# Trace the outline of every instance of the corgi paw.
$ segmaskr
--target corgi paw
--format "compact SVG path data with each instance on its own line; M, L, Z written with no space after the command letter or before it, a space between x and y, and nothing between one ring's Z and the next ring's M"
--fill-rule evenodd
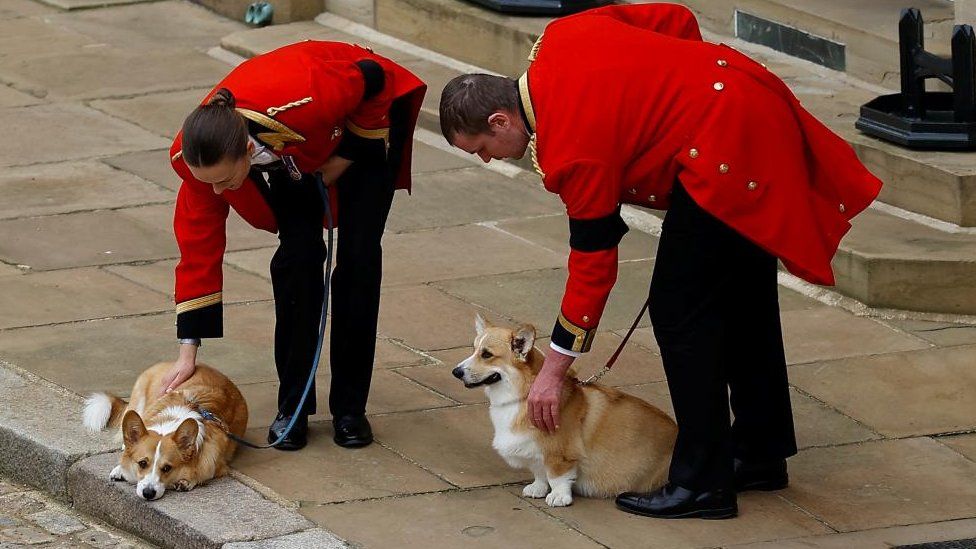
M523 496L531 498L541 498L545 497L549 490L548 483L544 481L545 482L534 482L524 487L522 492Z
M558 493L554 491L546 497L546 503L551 507L557 507L568 506L572 504L572 495L569 493Z
M125 479L120 465L118 465L112 469L109 476L110 480L115 481L124 481Z
M176 482L173 489L178 492L186 492L192 489L195 485L190 481L185 479L182 479Z

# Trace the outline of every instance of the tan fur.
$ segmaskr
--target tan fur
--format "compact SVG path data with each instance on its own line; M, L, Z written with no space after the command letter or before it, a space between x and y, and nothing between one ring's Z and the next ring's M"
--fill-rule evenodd
M171 369L173 363L159 363L144 371L135 382L128 405L121 421L121 430L124 446L119 465L112 473L113 480L124 480L137 485L137 493L147 480L178 491L186 491L213 478L225 475L236 448L236 443L229 439L216 423L208 421L199 422L197 415L181 420L177 412L185 409L196 412L204 408L222 420L231 433L242 437L246 429L248 414L245 400L238 389L229 378L209 366L198 364L195 373L174 391L160 396L163 378ZM112 396L111 425L117 421L116 398ZM148 478L155 473L159 478Z
M533 347L535 332L533 327L524 325L515 330L487 325L479 318L474 353L455 370L455 376L463 370L465 384L474 384L487 379L494 373L501 373L501 381L485 386L492 403L492 418L496 428L495 447L510 465L529 467L529 462L515 454L527 448L511 443L528 435L541 453L550 486L556 492L552 479L575 473L574 492L591 497L611 497L625 491L652 491L666 481L677 430L675 423L668 415L643 400L615 389L595 384L582 386L577 384L571 371L564 382L560 410L560 427L555 433L545 433L534 427L528 419L527 397L531 386L543 364L544 355ZM500 432L498 422L506 416L496 411L506 405L500 395L510 395L519 407L511 426L511 433ZM540 479L538 473L536 482L525 489L528 496L530 492L544 493L532 488Z

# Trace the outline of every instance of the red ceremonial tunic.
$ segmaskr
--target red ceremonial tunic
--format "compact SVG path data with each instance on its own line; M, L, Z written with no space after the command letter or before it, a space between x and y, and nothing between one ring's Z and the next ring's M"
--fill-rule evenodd
M568 281L553 335L553 343L568 350L588 350L617 274L617 243L627 228L618 214L621 202L667 210L671 188L679 180L698 205L782 261L789 271L814 284L834 284L830 262L852 217L867 207L880 191L881 182L861 164L850 146L807 112L783 82L757 62L727 46L703 42L692 12L676 4L643 4L602 7L552 22L534 49L534 60L519 82L522 105L534 133L534 157L546 188L562 197L570 218L571 234Z
M226 87L234 94L237 109L253 127L260 128L255 137L270 147L277 156L290 159L301 173L311 173L322 166L344 139L382 139L390 146L390 106L397 100L404 105L407 116L400 124L399 149L388 154L400 158L394 187L410 190L412 137L426 85L409 71L361 46L336 42L306 41L286 46L243 62L221 81L204 99L205 104L216 90ZM239 190L214 194L212 185L195 180L181 157L181 137L179 133L171 148L172 167L182 179L175 210L174 228L181 255L176 271L177 337L220 337L222 333L222 262L226 244L225 223L231 207L253 227L277 233L276 220L257 183L248 178ZM382 89L365 101L366 75L356 63L369 60L382 69Z

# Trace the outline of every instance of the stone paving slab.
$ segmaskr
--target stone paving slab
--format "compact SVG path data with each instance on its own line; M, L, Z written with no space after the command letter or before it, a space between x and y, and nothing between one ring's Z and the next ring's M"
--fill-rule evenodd
M128 153L113 157L102 159L102 162L168 189L172 191L177 192L181 184L181 180L171 167L168 144L167 148L149 151L140 151Z
M496 226L500 229L529 240L554 252L562 254L567 257L570 251L569 244L569 224L564 208L560 208L557 214L526 219L499 222ZM658 239L636 229L631 229L623 238L618 247L618 257L620 261L624 261L653 258L656 254Z
M118 47L137 49L158 48L162 44L184 48L188 47L203 51L213 47L220 36L245 29L245 24L219 15L197 3L179 0L151 1L143 0L107 9L99 9L62 13L49 19L61 28L96 38L103 43ZM59 1L88 1L95 3L100 0L54 0Z
M106 45L50 55L31 55L27 64L22 59L0 59L0 76L20 85L40 87L49 91L52 96L68 100L90 99L211 86L228 72L227 65L201 52L188 48L165 51L151 50L133 50Z
M211 86L201 88L143 95L131 98L98 100L90 102L90 106L115 117L131 122L164 138L171 140L181 128L184 120L210 90ZM165 166L169 167L168 161Z
M302 532L253 542L234 542L223 545L221 549L302 549L306 548L329 549L338 549L350 546L325 530L316 528Z
M4 54L0 57L7 65L27 66L27 57L51 54L67 54L80 49L97 45L99 41L88 36L54 25L48 17L43 17L44 13L28 17L0 18L0 51ZM3 10L9 5L5 1Z
M132 206L155 202L170 202L173 198L172 193L128 173L117 170L98 162L87 161L67 163L36 165L8 169L0 173L0 191L7 199L0 203L0 219L20 218L99 209Z
M976 344L976 326L943 322L933 322L917 320L888 320L884 322L900 330L931 342L941 347Z
M560 522L549 517L503 488L423 495L344 504L302 508L301 512L312 520L327 525L339 535L357 547L435 547L439 548L556 547L569 549L582 548L596 548L600 546Z
M17 90L12 87L5 85L0 85L0 108L27 106L44 103L44 100L29 94Z
M171 309L170 301L163 296L98 269L86 268L44 273L32 273L24 276L0 278L0 329L82 320Z
M504 319L470 302L455 298L430 286L384 288L381 298L378 326L378 331L381 336L401 341L410 348L425 351L453 348L473 344L475 315L479 313L491 322L502 323Z
M20 18L41 15L49 15L58 12L54 9L46 6L33 0L6 0L0 8L0 20Z
M174 321L176 316L172 313L6 331L0 331L0 347L3 357L79 394L106 390L121 396L128 395L137 376L155 362L176 360L178 351ZM271 303L225 306L225 338L206 340L198 356L200 362L212 365L240 384L272 381L276 379L272 352L274 312Z
M371 420L377 439L384 445L456 486L468 488L531 480L532 476L529 471L510 468L491 446L494 431L485 405L469 406L378 416Z
M976 373L971 366L976 347L966 346L917 352L897 353L790 367L790 380L799 388L886 436L899 437L970 430L976 414L976 401L972 397L972 388L976 383Z
M37 487L59 499L67 499L69 491L67 481L68 468L78 459L93 453L110 451L118 447L109 434L89 434L81 426L81 400L64 390L58 390L41 381L23 378L0 360L0 399L4 404L0 409L0 446L3 450L3 457L0 461L0 473L8 478Z
M172 298L174 293L174 274L176 265L179 261L174 259L148 263L113 265L101 267L105 270L142 286L153 290ZM273 299L271 287L267 281L250 273L242 271L232 266L225 264L223 268L223 291L224 303L232 303L261 300L269 300Z
M937 442L924 438L876 441L828 448L815 448L802 451L790 460L790 487L779 493L785 498L822 520L838 531L848 531L976 517L976 464Z
M46 270L111 264L141 260L177 257L179 252L172 234L161 231L153 219L145 219L148 213L151 217L155 212L144 211L156 206L107 211L86 212L63 215L0 221L0 232L8 236L0 242L0 258L11 263L28 265L34 270ZM171 205L157 207L172 210Z
M370 415L395 413L453 406L454 402L392 371L378 368L373 373L366 413ZM278 382L274 381L239 386L249 405L250 427L266 427L271 424L278 409L277 404ZM331 383L328 355L324 355L316 379L316 394L319 404L317 414L311 417L311 421L331 419L328 407L328 399Z
M145 2L151 2L156 0L37 0L39 1L61 9L68 10L97 8Z
M512 317L514 321L534 324L540 337L549 336L565 289L565 254L560 254L560 269L532 270L488 276L492 273L484 273L480 276L455 280L434 282L436 286L449 294ZM611 294L601 319L600 328L604 330L629 329L647 296L653 264L650 260L621 263L616 284ZM650 322L645 314L639 326L647 326Z
M518 181L478 167L416 175L413 179L412 196L400 195L394 206L395 213L387 223L387 231L398 232L468 224L512 218L522 218L564 212L565 208L556 196L543 190L540 186L527 186Z
M332 440L333 430L329 421L310 424L309 445L300 452L285 452L242 448L234 463L235 469L260 482L282 496L305 507L309 505L396 496L450 489L452 485L378 444L351 451L335 445ZM249 429L248 439L264 442L267 435L266 427Z
M855 316L839 308L824 307L805 311L784 311L781 315L784 340L788 364L798 364L854 356L931 348L929 342L891 328L872 318Z
M938 437L938 441L953 449L971 460L976 461L976 434L961 435L946 437Z
M543 500L523 500L541 508L547 514L557 518L607 547L661 547L678 548L713 547L718 539L722 546L740 543L826 533L831 531L816 519L772 493L745 493L738 496L739 516L734 520L659 520L622 513L614 508L612 501L587 498L574 498L573 506L561 508L547 508ZM511 487L510 491L514 492L522 488Z
M780 540L733 546L737 549L849 549L855 547L859 549L887 549L904 545L970 538L976 537L976 518L907 526L876 529L857 532L805 537L788 540Z
M462 168L469 168L476 164L470 159L451 154L447 154L443 151L425 143L415 140L413 146L412 171L414 175ZM412 197L408 199L405 197L397 201L394 210L399 216L399 206L403 201L416 199Z
M113 482L108 479L108 472L118 463L118 453L109 453L81 460L70 469L69 478L73 502L76 509L104 519L113 524L124 525L126 529L151 541L167 547L196 548L217 548L225 543L269 538L293 533L313 528L312 524L292 510L266 499L262 495L238 481L230 478L217 479L186 493L168 493L155 502L146 502L138 497L133 486L124 482Z
M15 109L7 109L3 112L5 131L12 135L18 135L18 140L8 140L0 151L0 166L9 166L79 159L102 155L117 154L133 151L168 147L170 143L128 123L116 120L81 105L64 103ZM86 128L83 133L76 130L80 127ZM51 140L51 135L57 135L59 139ZM38 147L37 143L46 143L45 147Z
M492 228L478 225L468 225L455 227L437 228L427 231L386 235L384 239L384 285L417 284L449 279L490 275L534 269L561 267L565 265L565 257ZM426 251L421 258L417 256L420 250Z

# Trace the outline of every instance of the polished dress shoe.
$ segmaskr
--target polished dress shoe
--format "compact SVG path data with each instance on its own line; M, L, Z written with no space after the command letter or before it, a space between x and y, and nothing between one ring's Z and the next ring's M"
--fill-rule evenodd
M645 493L626 492L617 496L615 502L617 507L626 512L656 518L686 518L725 519L737 516L736 494L730 490L719 489L710 491L696 492L669 483L656 491Z
M366 446L373 442L373 436L369 422L364 415L346 415L333 419L333 425L335 433L334 437L334 441L337 445L348 448L356 448Z
M280 450L291 451L298 450L306 446L307 442L308 422L307 415L301 414L296 420L292 429L284 439L277 445L273 447ZM274 421L269 429L268 438L268 443L271 444L278 440L291 421L292 416L278 413Z
M786 460L760 461L747 462L736 458L734 462L734 474L736 491L739 492L751 490L770 491L786 488L788 484L788 477Z

